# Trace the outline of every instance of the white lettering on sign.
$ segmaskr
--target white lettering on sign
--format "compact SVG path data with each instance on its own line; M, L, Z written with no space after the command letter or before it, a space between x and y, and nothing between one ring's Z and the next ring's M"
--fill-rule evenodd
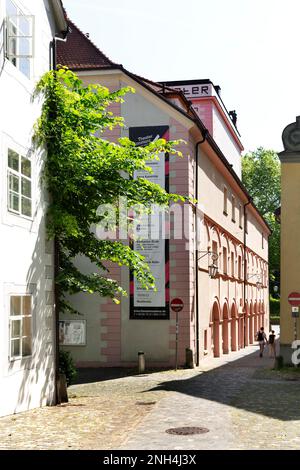
M177 90L182 91L187 98L191 98L212 96L212 85L210 84L192 84L194 85L189 85L173 86L172 88L176 89Z

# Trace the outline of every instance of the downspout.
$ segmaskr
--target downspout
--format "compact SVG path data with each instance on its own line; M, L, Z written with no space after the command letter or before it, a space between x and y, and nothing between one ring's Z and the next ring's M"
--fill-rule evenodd
M198 233L197 220L197 207L196 205L195 214L195 241L196 245L195 256L195 301L196 323L196 365L199 366L199 318L198 297L198 286L199 282L198 269L198 242L197 237ZM202 131L203 139L197 142L195 146L195 161L196 165L195 176L195 197L198 205L198 150L199 146L205 142L208 132L207 128Z
M247 242L247 234L246 230L248 223L246 207L253 202L253 198L249 197L248 201L244 206L244 235L243 239L244 257L244 278L243 293L244 315L244 349L246 346L246 287L248 279L247 278L247 258L246 254Z
M55 339L55 405L60 404L59 381L59 288L56 281L59 273L59 246L58 241L56 236L54 239L54 317ZM56 37L54 37L50 47L51 47L51 61L52 68L55 72L57 69L57 54Z
M59 357L59 296L60 296L59 287L56 281L59 274L59 244L56 236L54 239L54 330L55 350L54 354L55 358L54 360L55 374L55 403L56 405L61 403L60 388ZM56 40L66 40L64 39L54 37L50 45L51 65L53 70L56 71L57 69L57 49Z

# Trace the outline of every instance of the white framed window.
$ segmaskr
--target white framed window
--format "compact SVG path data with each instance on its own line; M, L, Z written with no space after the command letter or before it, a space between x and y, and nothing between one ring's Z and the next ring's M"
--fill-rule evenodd
M241 279L242 279L242 257L240 256L238 256L238 278Z
M243 226L242 223L243 215L243 211L242 206L243 205L239 204L239 226L242 230Z
M212 253L219 255L218 248L218 243L216 241L212 241ZM214 263L218 268L219 266L219 257L218 259L214 261Z
M231 252L231 276L234 277L235 277L235 257L234 252Z
M31 160L28 158L8 148L7 174L8 180L8 210L17 214L27 217L32 217L32 179Z
M228 207L227 208L228 201L228 191L226 186L224 186L223 189L223 213L224 215L228 215L228 211L227 213Z
M9 332L10 342L10 359L17 359L30 356L32 355L32 295L10 295L10 302Z
M34 16L30 15L25 15L19 7L11 0L6 0L5 40L5 54L7 59L28 78L31 76L32 60L34 53L33 47L34 43Z
M232 222L236 222L236 216L235 212L236 208L236 200L234 195L233 194L231 198L232 206Z
M227 248L225 247L223 247L223 274L227 275L228 269L227 251Z

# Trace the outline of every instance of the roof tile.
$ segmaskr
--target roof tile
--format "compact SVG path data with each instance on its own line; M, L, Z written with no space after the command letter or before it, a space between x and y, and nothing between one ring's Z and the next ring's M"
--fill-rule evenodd
M99 49L93 43L72 21L68 20L69 30L66 41L65 42L59 41L57 43L57 63L68 67L74 70L81 70L105 68L112 68L119 67L119 65L113 62Z

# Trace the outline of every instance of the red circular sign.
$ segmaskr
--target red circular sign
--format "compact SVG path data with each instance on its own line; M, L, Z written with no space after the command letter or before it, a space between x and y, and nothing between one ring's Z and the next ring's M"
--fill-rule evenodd
M179 298L176 298L171 301L171 309L176 312L180 312L183 309L184 305L183 301Z
M300 306L300 293L296 292L291 292L288 297L288 302L293 306Z

